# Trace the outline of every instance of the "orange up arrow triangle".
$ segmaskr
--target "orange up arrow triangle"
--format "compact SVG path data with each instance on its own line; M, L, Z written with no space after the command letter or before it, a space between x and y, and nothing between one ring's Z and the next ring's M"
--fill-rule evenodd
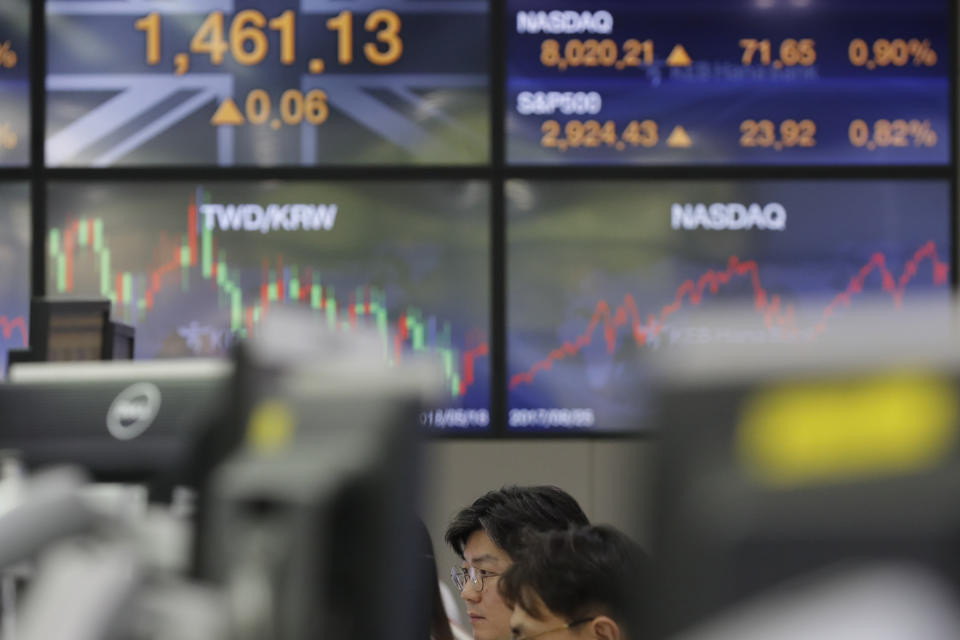
M218 108L210 120L211 124L215 126L226 125L241 125L247 123L235 102L232 98L227 97Z
M684 67L692 65L692 59L682 45L677 44L673 49L666 61L667 67Z
M667 140L667 146L674 148L690 148L693 144L692 140L683 127L678 125L673 130Z

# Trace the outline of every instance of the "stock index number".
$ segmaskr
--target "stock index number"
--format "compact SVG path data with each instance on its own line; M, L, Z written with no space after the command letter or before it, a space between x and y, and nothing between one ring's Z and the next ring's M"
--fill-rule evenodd
M755 120L750 119L742 122L740 126L741 137L739 146L749 148L771 148L779 151L785 148L802 147L814 147L816 143L815 135L817 130L816 124L810 119L795 120L791 119L785 120L778 125L769 119Z
M296 57L296 13L288 9L270 20L261 12L254 9L238 11L227 26L224 11L215 11L208 14L191 38L189 50L192 54L208 55L212 65L222 65L227 53L241 66L254 66L264 61L270 48L267 30L279 32L280 64L293 65ZM393 10L377 9L369 14L364 21L364 30L375 34L376 42L366 42L362 48L364 57L372 64L382 66L393 64L401 58L404 44L400 35L402 20ZM337 34L338 63L349 64L354 61L353 11L344 10L326 22L327 29ZM161 15L153 12L134 22L135 29L146 34L146 60L149 65L159 65L162 55L161 30Z

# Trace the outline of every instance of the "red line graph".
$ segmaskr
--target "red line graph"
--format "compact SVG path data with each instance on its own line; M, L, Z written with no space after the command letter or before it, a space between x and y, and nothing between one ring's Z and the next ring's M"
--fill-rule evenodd
M645 323L632 295L626 294L622 303L613 310L604 299L598 303L585 331L572 341L565 342L527 370L511 376L508 388L513 389L522 384L531 384L538 373L550 370L555 362L575 355L592 342L597 328L602 325L602 332L608 353L614 354L620 328L629 324L633 336L638 346L645 346L648 337L659 335L669 317L686 305L698 306L707 292L717 296L721 286L728 284L736 277L748 277L753 290L754 310L761 315L767 328L778 326L788 329L796 329L793 305L784 305L778 294L769 295L762 285L760 277L760 268L755 261L743 261L732 255L724 271L709 270L696 280L687 280L677 290L672 302L662 308L658 314L649 313ZM928 259L932 264L934 285L945 285L949 278L949 265L939 259L934 241L930 241L919 248L905 265L902 273L897 279L887 267L885 255L876 252L850 281L846 289L837 294L825 308L819 321L814 327L814 336L826 330L828 320L840 306L848 306L854 296L862 293L866 278L876 271L881 277L882 291L890 295L896 307L900 309L906 288L917 275L919 265Z
M475 379L475 375L474 364L476 359L489 355L488 345L485 341L475 347L464 352L463 357L463 369L464 375L460 382L460 395L466 394L466 389L474 383Z
M19 331L21 342L21 346L28 347L28 332L26 320L23 316L8 317L0 315L0 330L4 340L11 340L14 328Z

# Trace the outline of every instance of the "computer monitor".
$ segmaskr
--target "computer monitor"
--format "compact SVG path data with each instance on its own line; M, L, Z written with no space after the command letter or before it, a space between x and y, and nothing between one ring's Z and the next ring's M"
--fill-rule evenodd
M416 520L418 431L410 426L418 411L443 389L443 372L411 360L393 369L382 368L377 335L327 333L308 314L278 326L279 313L241 351L237 373L239 395L222 430L243 433L238 445L211 473L200 494L197 572L205 582L221 585L228 594L249 583L271 590L270 599L256 602L248 624L266 637L290 640L313 638L419 640L428 636L429 593L422 592L423 552Z
M725 338L725 328L711 323L711 311L736 303L749 312L737 326L745 337L774 342L810 332L832 331L834 308L857 307L874 294L891 309L907 308L929 296L949 299L952 246L950 185L946 180L724 179L510 180L506 183L506 304L507 426L512 432L579 431L614 433L649 431L654 378L647 360Z
M110 301L106 299L60 299L32 298L30 305L31 310L30 343L28 348L10 350L7 360L7 368L20 362L114 360L129 360L134 358L135 327L119 322L110 320Z
M915 564L938 573L955 587L960 586L960 456L960 356L954 328L942 311L922 307L898 316L873 309L838 311L836 331L818 341L779 345L712 344L661 359L656 374L659 381L657 419L662 449L658 467L654 520L659 580L652 609L657 633L670 634L775 588L785 588L817 573L890 560Z
M279 309L310 309L315 323L346 332L375 328L381 340L380 361L387 368L407 358L427 355L443 365L448 392L413 423L435 429L484 431L491 424L489 185L480 180L376 181L277 180L232 182L64 182L51 185L47 196L47 291L51 297L104 296L113 300L113 318L136 327L136 359L225 356L236 342L256 334L263 322Z
M227 360L190 360L54 363L22 363L11 368L9 382L0 386L0 449L17 451L28 467L56 464L75 464L87 469L96 480L151 483L176 472L193 446L193 440L209 423L225 401L233 367Z
M85 299L53 300L35 297L31 302L30 323L31 349L31 359L35 361L79 361L104 359L106 328L109 323L110 303L108 299Z
M135 327L121 322L111 321L106 327L107 334L104 341L104 348L103 359L108 360L131 360L134 358L135 346Z
M0 379L4 379L7 366L7 352L24 349L28 346L31 249L31 212L29 183L3 180L0 184L0 228L4 229L0 235L0 272L3 276L0 280ZM6 108L6 102L13 93L7 90L9 78L5 69L0 78L0 110L6 123L11 114ZM5 3L0 10L0 24L9 29L9 23L4 24L4 14L18 3ZM11 158L0 150L0 165ZM10 31L5 31L3 39L8 37ZM22 10L28 3L22 3Z

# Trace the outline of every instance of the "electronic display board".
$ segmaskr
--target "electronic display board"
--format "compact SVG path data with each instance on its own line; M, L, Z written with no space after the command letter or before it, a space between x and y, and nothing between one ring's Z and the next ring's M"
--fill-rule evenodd
M4 0L0 5L0 167L26 166L30 158L30 104L29 65L30 6L28 0Z
M798 165L948 165L951 161L950 66L952 25L949 0L643 0L615 0L587 3L558 0L508 0L506 121L508 162L517 164Z
M30 225L29 186L25 183L4 183L0 184L0 224L2 228L0 235L0 300L0 380L5 378L7 367L7 352L11 349L23 349L28 347L28 323L30 291Z
M649 369L644 356L652 351L691 349L708 342L778 342L812 340L830 328L830 318L871 297L901 309L919 296L949 299L952 244L950 237L950 186L947 180L605 181L507 181L507 341L508 427L512 429L566 428L626 431L644 427L649 407ZM753 326L711 327L703 315L729 305L756 310Z
M336 331L375 330L382 338L385 367L413 354L435 358L444 368L447 403L422 416L428 428L482 428L489 425L490 366L489 349L489 185L481 181L353 181L293 181L182 183L55 183L48 188L47 287L48 296L102 295L113 301L114 319L136 326L135 358L210 356L223 355L233 340L248 336L277 305L293 305L312 310L318 321Z
M160 165L221 166L483 164L489 161L488 0L155 0L88 2L81 0L53 0L46 2L48 63L46 159L48 166L127 166Z

